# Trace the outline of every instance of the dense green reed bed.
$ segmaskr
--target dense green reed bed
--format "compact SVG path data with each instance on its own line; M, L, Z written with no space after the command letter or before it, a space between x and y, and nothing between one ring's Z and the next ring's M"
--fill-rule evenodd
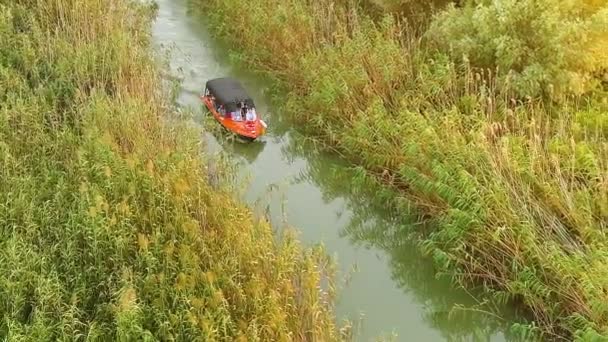
M164 120L170 109L150 46L150 24L153 18L152 7L128 1L110 0L1 0L0 11L0 339L14 341L99 340L257 341L336 340L340 338L332 317L331 294L320 289L322 278L330 275L331 266L320 249L302 249L289 233L277 244L267 223L253 220L249 210L234 201L228 190L211 188L196 133L185 127L168 126Z
M434 259L440 272L447 272L465 286L481 285L496 301L523 304L535 319L528 331L548 339L592 338L601 336L608 338L608 154L608 102L605 88L608 76L608 5L603 1L576 1L563 4L553 0L492 2L474 1L413 21L422 26L410 30L404 17L412 1L375 2L360 8L356 1L196 0L209 18L211 29L234 45L243 61L273 77L284 90L285 115L290 114L297 123L379 179L417 203L435 228L425 234L419 245ZM446 1L439 1L424 8L442 7ZM367 14L375 7L373 19Z

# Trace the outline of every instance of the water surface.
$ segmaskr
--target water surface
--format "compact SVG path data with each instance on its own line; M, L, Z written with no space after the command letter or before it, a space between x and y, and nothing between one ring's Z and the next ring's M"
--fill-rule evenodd
M248 144L227 140L224 135L205 133L203 138L210 152L223 151L240 161L239 177L251 177L243 198L250 204L267 195L270 184L279 184L279 189L269 199L270 214L275 224L280 225L285 214L289 223L299 229L301 241L308 244L322 243L339 264L340 279L350 275L347 285L341 290L336 309L338 318L360 321L357 341L369 341L395 333L397 341L438 341L459 339L497 341L505 340L497 321L488 315L471 312L448 318L448 312L456 304L468 306L476 302L465 292L452 288L447 281L435 279L432 265L418 253L417 249L406 237L414 224L397 220L398 215L391 215L368 195L374 193L377 189L365 188L357 193L353 192L352 179L356 174L335 156L319 151L297 134L273 107L264 94L268 85L248 73L232 68L222 50L212 41L204 23L204 15L188 9L187 0L159 0L159 13L154 28L155 42L160 46L173 48L170 61L173 75L183 80L177 101L179 105L194 108L196 122L202 122L207 114L203 110L198 96L203 92L205 82L214 77L233 76L241 79L254 98L260 114L269 125L269 133L260 141Z

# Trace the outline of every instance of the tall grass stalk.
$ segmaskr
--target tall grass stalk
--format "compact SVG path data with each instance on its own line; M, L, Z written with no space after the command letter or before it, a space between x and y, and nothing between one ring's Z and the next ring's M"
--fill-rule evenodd
M355 1L237 0L197 0L215 33L232 43L240 52L244 62L274 77L285 91L285 110L299 127L323 139L333 148L388 185L409 196L434 224L435 229L426 233L420 244L440 269L464 286L481 285L497 302L522 303L533 316L544 338L566 339L608 336L608 259L606 231L608 224L608 107L602 98L564 98L558 106L538 100L519 98L508 77L493 69L477 69L465 62L455 63L444 54L433 52L393 15L372 19Z
M0 339L14 341L88 340L273 341L322 341L342 339L332 316L332 296L320 288L321 280L331 276L329 262L320 248L303 249L289 232L276 243L268 223L253 220L250 210L234 201L231 193L210 183L207 168L196 132L183 125L167 125L166 115L171 107L169 96L163 88L157 61L150 47L150 27L154 14L153 7L138 2L115 0L0 0L0 287Z

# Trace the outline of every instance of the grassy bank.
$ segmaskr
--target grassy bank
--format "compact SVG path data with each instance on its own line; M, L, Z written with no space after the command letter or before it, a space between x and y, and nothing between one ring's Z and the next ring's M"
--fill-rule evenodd
M536 320L529 330L549 339L608 337L608 259L605 230L608 226L608 108L602 82L606 65L606 4L590 1L560 6L549 0L540 7L531 2L506 1L503 8L479 0L479 6L450 7L425 21L423 35L413 34L395 9L408 1L392 1L390 15L370 18L354 1L193 0L208 16L211 28L234 46L242 61L273 77L284 90L285 115L291 115L294 122L376 177L414 201L432 223L420 245L435 261L440 272L447 272L465 286L482 286L496 301L522 303Z
M304 249L288 234L277 244L267 223L254 221L249 210L233 200L230 192L211 187L209 171L201 155L198 134L187 127L168 126L165 121L171 107L150 45L150 27L154 8L128 1L110 0L56 0L24 1L0 0L0 214L0 339L13 341L90 340L177 340L181 341L240 340L246 341L339 340L332 315L331 294L320 290L320 281L331 273L331 266L320 249Z

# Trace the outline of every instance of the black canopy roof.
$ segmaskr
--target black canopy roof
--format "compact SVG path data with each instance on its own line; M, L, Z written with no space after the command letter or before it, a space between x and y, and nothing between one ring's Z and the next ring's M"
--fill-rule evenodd
M215 96L217 102L223 104L227 111L234 111L238 109L238 105L242 100L248 107L253 108L255 104L239 81L226 77L224 78L218 78L207 81L206 87L213 96Z

